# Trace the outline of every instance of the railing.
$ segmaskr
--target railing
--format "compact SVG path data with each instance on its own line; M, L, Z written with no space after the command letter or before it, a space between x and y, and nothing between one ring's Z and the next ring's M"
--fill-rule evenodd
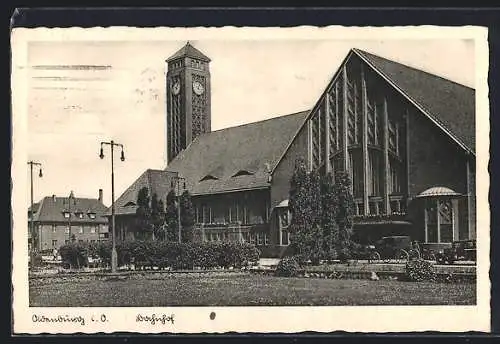
M357 197L354 201L355 206L354 217L355 222L362 222L365 220L373 221L382 220L402 220L406 215L406 204L404 196L400 195L389 195L389 214L386 213L384 198L380 196L371 196L368 200L368 210L366 215L364 212L364 204L363 199Z

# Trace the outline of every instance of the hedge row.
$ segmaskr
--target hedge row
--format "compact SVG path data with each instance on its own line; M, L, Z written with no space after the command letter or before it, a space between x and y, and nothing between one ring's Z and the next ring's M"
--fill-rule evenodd
M181 243L158 241L127 241L116 244L117 253L119 266L134 264L137 267L145 266L162 268L183 269L225 267L238 267L257 262L259 258L260 253L255 246L247 243L227 242L192 243ZM74 243L66 245L60 248L60 254L64 262L74 267L81 267L88 266L89 258L100 259L103 265L110 265L112 247L110 242L96 244L88 243Z

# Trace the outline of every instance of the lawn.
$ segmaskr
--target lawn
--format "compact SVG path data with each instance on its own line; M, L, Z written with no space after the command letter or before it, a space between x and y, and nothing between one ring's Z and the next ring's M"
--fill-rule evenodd
M30 281L30 306L78 307L83 306L106 307L125 306L129 307L176 306L190 306L287 305L464 305L476 304L476 289L474 283L454 284L419 282L404 282L392 280L371 281L367 280L344 280L293 278L284 278L268 276L231 274L211 276L197 276L185 274L109 281L103 280L85 280L63 279L58 277Z

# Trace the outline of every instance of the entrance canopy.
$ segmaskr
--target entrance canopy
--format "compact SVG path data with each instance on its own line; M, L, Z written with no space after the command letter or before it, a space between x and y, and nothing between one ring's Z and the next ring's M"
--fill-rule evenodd
M417 198L441 197L446 196L461 196L461 194L456 192L453 190L449 188L441 186L435 186L437 187L432 187L422 192L418 195L415 197Z
M274 207L276 208L287 208L289 203L289 201L290 200L286 199L282 201L276 206Z

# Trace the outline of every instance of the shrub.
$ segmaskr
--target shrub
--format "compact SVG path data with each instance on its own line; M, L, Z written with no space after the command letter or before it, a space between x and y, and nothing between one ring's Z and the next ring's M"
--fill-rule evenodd
M37 253L33 255L33 267L39 267L43 265L43 263L42 254L38 253Z
M118 265L122 266L134 263L136 267L149 267L156 266L160 268L169 267L173 269L192 269L196 267L208 269L220 266L225 268L234 267L241 267L258 261L260 253L255 246L247 243L231 242L185 243L158 241L124 241L116 244L118 260ZM73 266L87 266L87 257L99 257L108 267L111 261L111 253L112 245L110 241L97 244L70 244L61 248L61 256L67 263Z
M422 260L411 260L406 263L406 277L411 281L435 281L436 275L434 267L432 263L428 261Z
M294 277L298 275L300 268L300 266L298 262L296 257L286 257L282 259L281 259L277 266L275 273L276 276L283 277Z
M63 261L64 262L74 268L80 268L88 266L88 261L89 245L85 243L76 243L72 242L74 243L67 244L63 246L59 249L59 252Z

